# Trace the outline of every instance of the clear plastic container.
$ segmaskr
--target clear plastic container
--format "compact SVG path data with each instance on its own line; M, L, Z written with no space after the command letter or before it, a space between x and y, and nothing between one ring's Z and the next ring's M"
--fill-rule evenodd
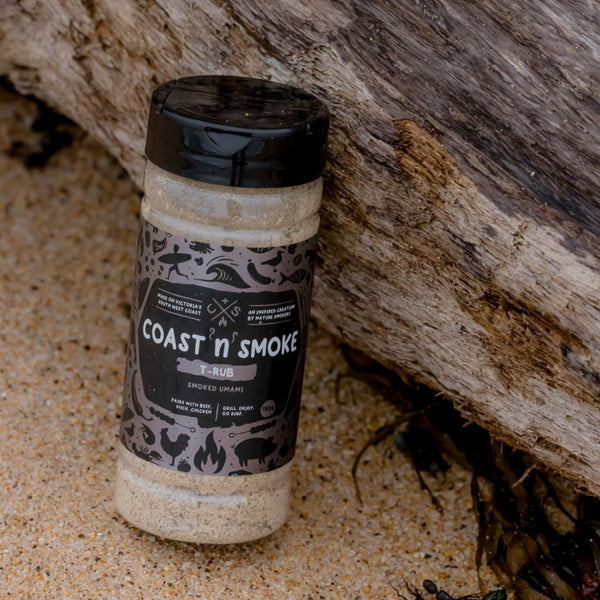
M168 82L155 91L149 126L145 179L129 345L115 495L117 511L133 525L161 537L197 543L235 543L253 540L270 534L284 524L290 504L291 478L307 332L315 237L318 228L328 111L315 97L296 89L258 80L224 77L200 77Z

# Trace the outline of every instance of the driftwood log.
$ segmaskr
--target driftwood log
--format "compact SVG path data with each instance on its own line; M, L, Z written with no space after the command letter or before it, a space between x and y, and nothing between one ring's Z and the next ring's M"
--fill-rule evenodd
M600 14L595 0L551 0L480 2L461 0L321 0L258 2L251 0L83 0L4 0L0 5L0 69L21 92L34 94L84 126L116 156L138 183L142 182L143 148L149 96L156 83L184 75L217 72L265 77L306 87L329 101L333 117L313 315L328 329L394 369L447 394L470 416L506 441L531 452L596 495L600 495L600 93Z

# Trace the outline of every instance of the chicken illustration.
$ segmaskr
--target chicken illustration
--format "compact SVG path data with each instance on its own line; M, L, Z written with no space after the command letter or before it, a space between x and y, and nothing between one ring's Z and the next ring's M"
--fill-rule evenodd
M161 438L160 442L163 449L172 459L171 466L174 466L175 462L175 458L179 456L187 447L190 440L190 436L186 434L180 434L174 442L168 436L168 429L164 427L161 431Z

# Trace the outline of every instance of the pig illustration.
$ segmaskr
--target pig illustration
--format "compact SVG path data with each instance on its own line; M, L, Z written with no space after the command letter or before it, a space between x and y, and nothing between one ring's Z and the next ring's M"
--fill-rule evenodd
M277 448L277 444L273 442L273 437L266 438L258 437L245 440L237 445L234 451L239 460L241 466L247 466L249 460L258 459L260 464L264 464L266 457L274 452Z

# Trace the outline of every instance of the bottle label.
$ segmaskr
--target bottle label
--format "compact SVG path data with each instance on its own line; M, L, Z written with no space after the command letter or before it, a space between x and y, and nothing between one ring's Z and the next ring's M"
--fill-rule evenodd
M290 461L294 454L303 375L316 238L288 246L261 248L231 247L192 241L159 229L142 219L132 305L120 440L127 449L139 457L164 467L199 474L224 475L252 474L272 470Z

